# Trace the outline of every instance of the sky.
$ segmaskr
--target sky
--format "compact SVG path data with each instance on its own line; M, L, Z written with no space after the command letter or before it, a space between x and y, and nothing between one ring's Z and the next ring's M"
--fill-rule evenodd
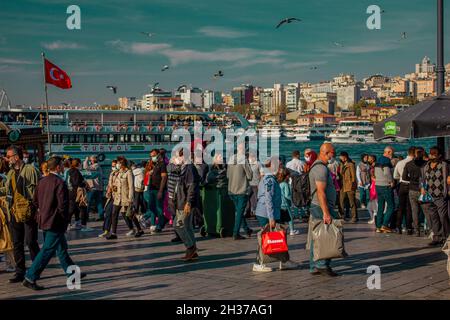
M341 73L352 73L359 79L378 73L391 76L414 72L414 66L426 55L436 62L436 0L275 0L226 0L107 0L17 0L2 2L0 13L0 88L6 91L13 105L42 105L44 98L41 52L45 52L48 59L63 69L72 77L73 89L63 90L50 86L48 92L50 104L69 103L73 105L116 104L119 96L140 97L149 90L148 85L158 82L161 89L172 90L183 84L212 90L229 91L235 86L250 83L257 86L272 87L274 83L305 82L316 82L329 79ZM383 10L380 30L369 30L365 24L370 14L366 13L368 6L376 4ZM69 30L66 25L68 5L77 4L81 10L81 30ZM287 17L298 17L302 22L287 24L276 30L277 22ZM450 22L445 27L445 43L450 44ZM107 89L107 85L118 86L117 96ZM224 78L212 79L218 69L224 72ZM446 44L445 62L450 62L450 51ZM445 11L450 13L450 3L446 0ZM151 37L143 36L142 31L156 34ZM407 39L401 39L402 31L407 33ZM163 65L168 65L170 69L161 72Z

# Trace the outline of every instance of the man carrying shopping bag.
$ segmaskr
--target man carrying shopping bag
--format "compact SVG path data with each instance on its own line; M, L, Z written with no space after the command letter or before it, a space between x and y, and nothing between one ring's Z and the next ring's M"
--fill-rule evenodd
M310 211L311 215L310 220L323 220L323 224L327 225L331 225L333 220L336 216L335 210L336 194L336 190L333 183L332 177L327 167L328 162L334 157L335 153L333 145L329 143L324 143L321 147L319 157L312 165L309 174L311 198L312 199ZM330 265L332 259L324 259L314 260L314 248L317 248L314 244L313 229L310 224L308 236L308 243L307 247L310 251L310 273L313 275L322 275L332 277L339 275L333 271Z

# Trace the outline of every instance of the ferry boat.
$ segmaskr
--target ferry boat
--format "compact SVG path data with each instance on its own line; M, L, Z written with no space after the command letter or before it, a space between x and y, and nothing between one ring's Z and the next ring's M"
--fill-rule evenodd
M328 137L333 131L337 127L330 125L314 125L312 126L304 126L300 127L299 131L295 138L296 141L301 141L305 142L314 141L323 141L328 138Z
M282 135L282 131L280 126L274 125L265 125L263 126L258 128L258 132L259 136L266 138L273 138L273 139L277 138L277 139L281 137Z
M240 113L183 111L124 111L120 110L76 109L51 109L49 113L49 124L51 144L51 153L69 157L76 157L82 159L91 154L99 155L109 163L120 154L125 155L129 160L140 161L147 159L150 151L154 148L158 149L163 148L169 151L181 141L174 141L177 137L172 137L172 132L176 129L185 129L189 131L193 141L194 127L194 122L201 121L204 130L214 128L221 130L242 128L246 130L249 126L248 122ZM10 109L0 112L0 120L15 129L40 126L47 132L46 111L42 109Z
M332 143L341 144L372 144L377 142L374 138L373 130L373 126L370 121L362 120L344 120L339 122L339 124L335 131L334 131L328 136Z

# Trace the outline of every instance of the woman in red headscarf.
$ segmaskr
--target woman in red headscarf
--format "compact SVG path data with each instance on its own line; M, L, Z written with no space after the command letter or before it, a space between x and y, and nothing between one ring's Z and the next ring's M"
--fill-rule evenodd
M305 152L305 160L304 171L305 173L309 172L310 168L311 168L313 163L317 160L318 156L316 152L311 149L306 149Z

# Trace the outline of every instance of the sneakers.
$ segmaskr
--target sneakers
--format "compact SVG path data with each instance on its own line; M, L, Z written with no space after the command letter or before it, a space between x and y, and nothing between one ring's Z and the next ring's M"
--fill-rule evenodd
M362 204L361 205L361 209L366 209L366 205Z
M375 223L375 219L372 219L368 221L368 224L374 224Z
M293 236L301 234L300 233L300 231L296 229L290 231L290 236Z
M150 226L150 232L154 232L156 230L156 226Z
M253 271L256 272L272 272L273 270L272 268L268 267L263 264L255 264L257 263L253 264Z
M71 231L76 230L81 230L82 228L80 223L78 222L74 223L76 224L72 224L69 226L69 230Z
M13 266L8 266L5 271L8 273L11 273L16 271L15 267Z
M86 226L82 226L81 230L79 231L84 232L89 232L94 231L94 229Z
M109 233L108 231L104 231L102 234L98 235L99 238L103 238L107 236Z
M125 236L130 237L135 236L136 232L134 229L132 230L131 230L125 234L127 235Z
M382 233L381 229L380 228L376 228L376 233Z
M144 233L144 231L143 230L139 230L139 231L135 233L134 237L137 238L141 237Z
M109 234L109 235L105 237L105 239L110 240L116 240L118 239L116 234Z
M253 230L249 228L246 233L249 238L250 238L253 232Z
M317 269L320 273L322 275L330 277L337 277L338 275L337 273L333 271L330 267L322 269Z
M382 226L380 230L381 230L382 233L393 233L393 230L391 228L384 226Z
M288 260L288 261L284 263L280 261L280 264L279 269L282 270L296 269L300 266L298 264L292 261Z
M158 229L155 227L155 228L152 232L152 229L150 234L153 235L157 235L162 233L162 230Z

